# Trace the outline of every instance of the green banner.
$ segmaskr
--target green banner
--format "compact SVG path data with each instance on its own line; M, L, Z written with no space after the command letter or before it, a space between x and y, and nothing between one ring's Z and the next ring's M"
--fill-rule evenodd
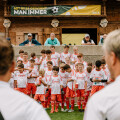
M14 16L45 16L50 15L48 16L52 15L50 16L55 15L55 16L60 15L101 15L101 5L87 5L75 6L71 5L67 6L61 5L63 6L56 6L40 7L29 7L15 6L11 6L11 15Z

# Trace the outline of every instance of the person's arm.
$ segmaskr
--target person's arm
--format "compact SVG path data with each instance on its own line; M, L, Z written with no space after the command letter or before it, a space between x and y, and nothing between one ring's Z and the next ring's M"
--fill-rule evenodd
M84 42L84 41L83 39L81 45L86 45L88 44Z
M14 88L17 88L17 80L14 80Z
M25 44L29 44L28 43L26 39L23 43L19 44L19 46L24 46Z
M87 92L87 81L85 81L85 92Z
M41 82L44 86L48 86L47 85L42 79Z
M92 39L91 41L91 45L95 45L94 41Z
M41 43L40 43L36 40L34 40L34 43L37 47L37 45L41 45Z
M49 42L48 44L49 38L45 41L44 45L46 46L50 46Z
M56 37L57 43L57 44L54 45L56 46L60 46L60 43L58 39Z

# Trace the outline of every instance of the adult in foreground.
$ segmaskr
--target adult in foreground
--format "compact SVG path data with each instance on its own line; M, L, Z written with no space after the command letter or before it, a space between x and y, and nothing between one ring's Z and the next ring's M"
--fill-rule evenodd
M49 116L47 114L41 105L40 105L35 101L29 97L20 92L16 91L9 86L8 82L10 79L12 71L13 73L14 71L15 64L14 59L14 52L12 47L8 41L0 39L0 113L2 117L6 120L50 120Z
M32 34L30 32L28 35L28 39L23 42L24 43L19 44L19 46L30 46L37 45L41 45L41 43L40 43L36 40L32 38Z
M82 45L95 45L94 41L91 39L90 40L90 35L88 34L86 34L82 41Z
M111 75L111 78L115 81L106 87L102 90L93 95L88 102L86 110L84 117L84 120L120 120L120 112L119 114L120 108L120 74L120 30L116 30L108 34L108 35L105 40L104 46L103 47L104 49L106 62L110 71Z
M47 46L52 46L50 45L59 46L60 44L60 43L56 37L55 39L55 35L56 34L52 33L50 34L50 38L46 38L48 39L46 40L44 45Z

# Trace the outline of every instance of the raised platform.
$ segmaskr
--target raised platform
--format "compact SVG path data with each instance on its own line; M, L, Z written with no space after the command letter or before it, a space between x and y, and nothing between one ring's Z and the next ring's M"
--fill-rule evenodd
M78 47L78 51L84 54L84 60L88 62L92 62L94 64L96 60L101 59L101 58L104 54L102 48L102 46L76 46ZM50 48L49 46L21 46L23 47L19 46L14 46L15 54L15 61L16 59L19 55L19 50L22 49L27 52L28 52L30 58L30 54L33 52L35 52L38 58L41 54L42 53L40 53L42 49L45 49L46 50ZM60 52L59 53L63 52L64 46L56 46L56 52ZM70 46L70 49L69 51L72 55L73 51L73 46Z

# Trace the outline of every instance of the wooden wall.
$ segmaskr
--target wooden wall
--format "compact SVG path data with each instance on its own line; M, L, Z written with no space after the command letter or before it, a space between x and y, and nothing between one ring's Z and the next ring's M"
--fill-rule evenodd
M57 18L59 21L60 22L58 28L56 29L51 27L51 22L53 18L31 18L27 17L23 18L8 18L10 19L12 23L10 28L9 31L9 35L11 38L13 44L17 45L22 42L24 41L24 33L37 33L38 35L38 41L44 44L45 40L49 37L50 33L53 32L57 35L56 36L60 41L61 43L62 28L97 28L97 37L98 37L97 41L99 42L100 35L103 35L104 33L108 33L113 30L120 28L120 6L120 2L114 2L114 0L108 0L107 4L106 2L107 10L107 17L106 17L108 21L109 22L107 27L105 28L100 27L100 20L103 19L99 17L97 18L92 18L94 17L89 18L85 17L86 18ZM63 0L61 1L57 0L57 4L60 5L62 4L67 5L77 5L82 4L80 5L93 4L99 4L103 5L102 0L86 0L88 1L83 0L79 1L77 0L71 1L73 0L67 0L69 1ZM5 30L3 26L3 7L0 7L0 32L5 32Z

